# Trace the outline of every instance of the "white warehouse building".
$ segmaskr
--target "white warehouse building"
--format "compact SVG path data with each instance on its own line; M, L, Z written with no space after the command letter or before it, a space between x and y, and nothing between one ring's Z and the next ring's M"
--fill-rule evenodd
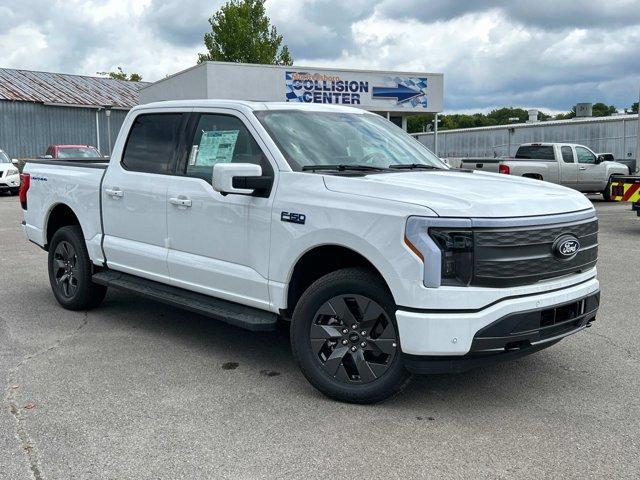
M437 134L437 154L443 158L489 157L513 156L521 143L538 142L562 142L583 144L598 153L613 153L616 159L636 159L638 144L638 114L603 117L584 117L567 120L543 121L486 127L446 130L440 130ZM421 142L434 152L436 135L432 132L412 134Z
M195 99L229 99L255 101L335 104L352 106L381 114L406 130L407 116L414 114L443 111L443 74L433 73L376 71L367 70L329 69L310 67L286 66L217 62L204 62L147 86L140 91L140 103L168 100Z

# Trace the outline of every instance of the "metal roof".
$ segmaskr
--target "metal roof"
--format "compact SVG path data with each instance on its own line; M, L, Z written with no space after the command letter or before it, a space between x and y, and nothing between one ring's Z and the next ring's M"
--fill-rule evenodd
M139 90L150 83L146 82L135 82L96 77L0 68L0 100L32 102L74 106L110 106L114 108L124 108L128 109L139 104Z
M475 132L506 129L529 128L545 126L571 125L592 123L609 122L625 120L634 120L638 118L638 114L620 114L603 117L575 117L571 119L559 120L552 120L532 122L476 127L453 129L439 129L438 134L446 133L465 132ZM429 132L417 132L410 134L415 136L426 135L431 135L435 132L431 131Z

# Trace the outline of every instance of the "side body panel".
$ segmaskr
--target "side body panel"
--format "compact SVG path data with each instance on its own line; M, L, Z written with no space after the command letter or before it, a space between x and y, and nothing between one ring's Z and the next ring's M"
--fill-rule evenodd
M170 176L127 171L116 163L112 163L105 176L102 191L104 233L104 248L108 267L129 273L155 279L168 274L166 265L167 249L166 197Z
M169 204L167 208L168 236L168 269L172 284L228 300L263 309L271 309L268 284L271 217L273 200L276 195L279 172L277 166L267 147L247 117L240 112L228 109L196 109L194 113L221 115L241 122L258 145L273 169L274 181L269 198L232 194L224 195L214 190L210 181L182 175L174 175L169 185L168 199L183 199L190 202L190 206Z
M28 194L28 208L24 215L24 227L27 237L36 244L44 247L47 241L46 234L46 227L50 216L55 207L61 204L67 205L77 216L85 237L90 257L94 263L101 263L103 259L100 247L101 235L99 186L104 172L103 168L76 167L41 164L27 162L24 172L30 174L31 178Z
M573 188L577 188L578 170L578 166L576 162L574 147L567 145L558 144L554 146L554 151L557 164L558 164L560 184L567 187ZM564 158L563 151L566 152L566 158Z
M391 290L397 303L411 301L406 294L405 283L422 284L423 265L420 259L412 253L403 241L406 218L412 215L434 216L433 212L422 206L329 191L326 187L322 175L310 173L281 172L278 189L272 212L271 249L269 272L271 296L274 307L285 308L288 284L296 264L304 254L319 246L332 245L345 247L365 257L379 271ZM283 213L305 215L304 224L282 221ZM398 215L399 207L406 215Z
M538 175L542 177L542 180L554 183L559 183L559 170L557 162L553 161L536 161L535 159L528 161L508 161L502 162L506 165L509 166L511 175L520 176L527 176Z

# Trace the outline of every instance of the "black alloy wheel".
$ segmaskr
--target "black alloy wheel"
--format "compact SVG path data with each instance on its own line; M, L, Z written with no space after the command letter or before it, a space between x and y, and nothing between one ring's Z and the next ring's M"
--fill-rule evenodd
M72 244L66 241L61 241L55 248L53 257L54 269L54 276L58 291L65 299L72 299L78 291L78 275L77 266L78 260L76 252Z
M378 273L370 269L359 267L352 267L330 272L312 283L304 292L296 304L293 314L291 328L291 343L294 356L304 376L317 390L336 400L353 403L375 403L386 399L402 391L410 381L411 376L404 367L398 328L395 318L396 307L392 294Z
M350 384L360 384L374 381L386 372L397 352L397 332L389 317L381 306L373 300L362 295L352 294L337 295L325 302L317 311L309 332L312 349L325 372L340 381Z
M60 228L54 233L48 246L49 253L48 260L49 279L54 296L60 305L69 310L83 310L95 307L104 299L107 291L106 287L93 283L92 278L94 267L89 256L83 234L79 225L68 225Z

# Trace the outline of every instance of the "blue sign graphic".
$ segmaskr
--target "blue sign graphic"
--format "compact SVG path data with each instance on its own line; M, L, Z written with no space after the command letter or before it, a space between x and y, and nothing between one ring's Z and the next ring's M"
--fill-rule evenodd
M423 95L422 92L414 90L408 87L398 84L397 87L373 87L372 92L372 98L397 98L398 103L402 103L419 96Z

